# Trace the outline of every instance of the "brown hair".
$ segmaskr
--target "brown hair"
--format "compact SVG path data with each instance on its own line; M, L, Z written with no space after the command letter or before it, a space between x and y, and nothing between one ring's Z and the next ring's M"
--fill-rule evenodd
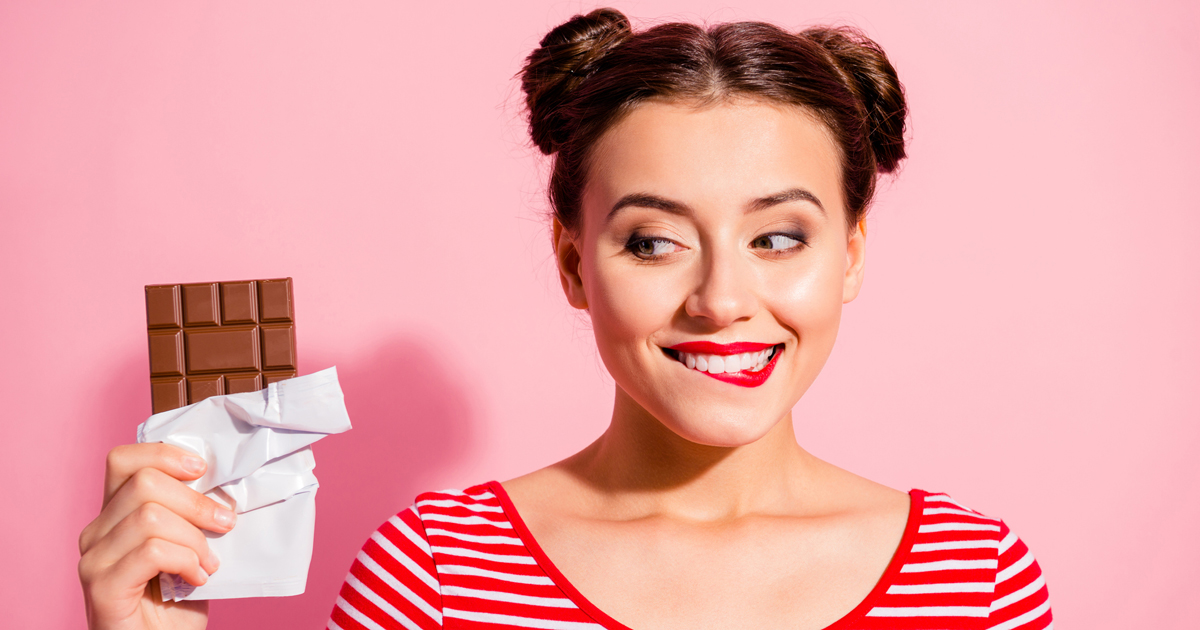
M749 96L806 108L828 127L842 154L841 176L849 226L863 218L873 196L877 174L893 172L905 155L903 135L907 110L902 85L881 47L858 31L847 27L816 27L794 35L768 23L750 22L719 24L707 28L685 23L667 23L634 34L628 19L616 9L605 8L576 16L549 32L528 58L520 76L529 112L530 137L542 152L554 158L548 193L556 217L569 231L578 228L581 192L585 184L590 151L603 133L639 104L649 99L685 100L703 105L736 96Z

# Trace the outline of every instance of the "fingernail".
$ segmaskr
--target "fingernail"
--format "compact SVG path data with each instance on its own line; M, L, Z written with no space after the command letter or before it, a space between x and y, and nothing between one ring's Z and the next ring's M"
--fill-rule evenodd
M217 507L214 514L214 518L218 525L227 528L232 528L235 522L236 517L233 511L223 507Z
M219 559L213 550L209 549L207 553L207 564L213 568L207 573L211 574L216 572L220 565Z
M193 456L185 456L182 461L182 466L188 473L197 474L202 472L205 467L205 463L201 458Z

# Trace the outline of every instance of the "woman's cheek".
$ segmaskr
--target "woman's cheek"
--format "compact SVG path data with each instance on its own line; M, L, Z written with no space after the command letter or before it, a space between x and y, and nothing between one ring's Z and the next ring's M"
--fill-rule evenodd
M842 301L842 284L841 273L826 264L809 267L797 274L779 274L769 282L764 296L771 304L770 308L776 315L782 325L794 331L800 338L802 345L810 343L821 346L820 339L835 337L840 320Z
M638 352L638 341L648 337L665 322L670 322L670 314L674 309L667 308L664 301L663 285L652 270L642 268L622 269L623 265L611 265L610 269L593 269L586 279L589 301L589 311L593 328L602 356L607 362L613 358L624 362L633 358L625 355Z

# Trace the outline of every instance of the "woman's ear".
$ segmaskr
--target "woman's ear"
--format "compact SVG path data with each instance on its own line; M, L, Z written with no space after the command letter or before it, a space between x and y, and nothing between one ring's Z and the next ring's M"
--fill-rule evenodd
M564 292L570 305L578 309L588 309L587 300L583 287L581 271L581 257L577 243L578 234L573 234L562 225L556 216L552 221L553 237L553 242L560 279Z
M863 282L865 261L865 242L866 234L865 219L858 222L849 236L847 247L846 271L844 276L843 295L843 303L847 303L853 300L858 294Z

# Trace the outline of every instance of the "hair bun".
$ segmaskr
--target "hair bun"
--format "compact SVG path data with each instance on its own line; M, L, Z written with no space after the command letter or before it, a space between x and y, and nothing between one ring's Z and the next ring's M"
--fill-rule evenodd
M530 135L543 154L552 154L558 147L557 139L565 130L560 118L562 106L569 96L584 80L608 52L632 34L631 24L624 14L614 9L601 8L584 15L577 15L549 32L541 41L539 48L529 55L522 73L522 85L530 115Z
M904 136L907 108L903 87L894 68L881 47L858 30L848 27L822 27L806 30L802 34L820 45L831 54L846 77L846 84L862 103L869 127L868 134L879 172L888 173L896 169L900 161L906 157Z

